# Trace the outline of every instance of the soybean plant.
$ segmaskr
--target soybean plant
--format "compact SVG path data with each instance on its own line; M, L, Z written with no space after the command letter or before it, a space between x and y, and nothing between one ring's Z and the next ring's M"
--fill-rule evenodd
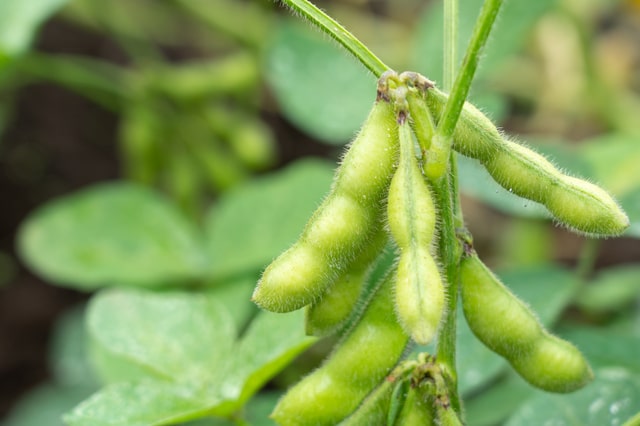
M583 388L594 376L587 361L575 346L547 332L531 309L510 292L478 258L458 210L453 150L479 161L498 184L522 197L543 204L561 225L579 233L597 237L618 236L630 225L627 217L609 193L593 184L562 173L542 155L505 137L487 117L471 104L464 102L481 48L501 1L487 0L461 72L449 96L436 88L434 83L416 72L397 73L389 69L342 27L305 0L289 0L288 4L333 36L379 77L375 102L359 134L348 147L327 197L310 219L297 242L266 268L253 294L253 301L266 310L288 312L306 307L307 333L316 335L341 334L333 351L322 365L291 388L276 405L272 416L280 425L463 425L463 412L457 393L455 357L455 311L459 291L464 315L472 331L485 346L508 361L515 371L531 385L549 392L567 393ZM367 291L365 281L388 241L396 249L396 262L377 285ZM437 338L437 356L422 354L415 360L401 357L411 343L427 344Z

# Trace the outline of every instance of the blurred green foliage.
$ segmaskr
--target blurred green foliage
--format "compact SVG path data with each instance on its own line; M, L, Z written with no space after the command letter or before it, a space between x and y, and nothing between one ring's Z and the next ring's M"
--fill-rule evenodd
M112 0L62 0L3 0L0 4L0 122L0 132L8 121L17 89L44 80L72 90L119 115L118 139L126 181L93 186L43 205L24 222L18 237L23 262L50 283L95 293L85 311L72 312L58 323L50 354L53 381L29 394L6 419L9 426L53 424L63 413L69 425L158 425L196 420L189 425L272 424L266 417L280 393L259 389L314 341L304 336L300 316L259 313L248 300L261 269L293 241L330 186L333 163L304 159L272 173L255 175L278 164L275 136L263 118L271 94L284 118L323 144L342 145L356 132L374 99L376 81L328 40L262 2L223 0ZM638 47L640 8L636 1L511 1L506 3L470 98L504 126L528 135L521 137L570 172L601 184L618 198L632 220L625 242L632 246L640 235L640 136L638 69L618 56L619 63L607 63L609 42ZM506 363L479 343L460 317L458 343L460 385L470 426L540 424L618 425L635 415L640 407L640 271L636 263L603 268L593 273L596 259L586 243L579 266L572 270L554 263L551 232L544 209L502 190L471 159L459 159L461 191L470 198L507 215L513 227L507 243L515 249L496 254L496 263L508 266L500 277L538 312L543 322L577 344L596 369L596 382L575 394L560 396L538 392L510 373ZM416 70L437 81L441 80L441 4L404 1L377 13L336 2L325 3L376 52L390 53L394 67ZM30 49L41 23L55 15L118 42L127 57L126 65L85 57L40 52ZM461 3L459 52L463 49L482 1ZM604 31L597 22L607 17L636 29ZM192 52L187 60L171 61L167 52L178 45ZM500 234L486 244L500 245ZM413 17L410 10L425 10Z

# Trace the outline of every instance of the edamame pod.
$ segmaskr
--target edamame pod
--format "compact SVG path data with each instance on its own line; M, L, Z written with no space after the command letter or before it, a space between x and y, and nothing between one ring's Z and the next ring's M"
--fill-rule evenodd
M334 333L344 325L355 308L371 269L376 259L384 248L388 239L381 225L372 240L356 258L352 265L345 271L341 275L333 285L327 289L320 299L307 306L305 320L306 334L317 336L325 336Z
M504 138L489 119L469 103L465 103L454 133L454 148L461 154L480 160L497 183L517 195L545 205L558 221L574 231L594 236L611 236L621 234L629 225L629 219L611 196L604 190L586 181L563 174L544 157L530 149ZM427 90L426 102L438 121L446 101L446 95L433 88Z
M374 236L379 217L380 206L386 193L393 172L397 149L397 137L395 115L389 102L382 99L375 103L361 131L349 148L338 171L330 193L308 222L299 240L287 251L271 263L264 272L253 294L253 299L261 308L277 312L288 312L301 308L318 299L348 267L355 257Z
M415 153L414 142L408 123L402 120L399 125L400 157L399 166L390 184L387 209L390 232L400 250L397 275L395 303L398 316L406 331L417 343L428 344L435 335L444 311L444 289L438 268L430 252L431 246L435 231L436 213L430 190L419 168Z
M460 271L461 297L464 314L473 333L489 348L506 359L522 377L534 386L550 392L570 392L581 388L594 377L587 362L579 351L571 344L548 333L540 323L530 309L506 288L479 259L477 255L473 254L461 260Z
M286 426L306 426L335 425L352 413L377 384L389 373L401 356L407 343L408 338L396 320L392 302L395 274L392 270L378 285L360 319L337 346L324 364L291 388L278 403L271 416L277 423Z
M403 407L398 418L394 424L394 426L430 426L436 424L434 418L431 405L426 401L422 400L420 393L414 388L409 388L406 399Z

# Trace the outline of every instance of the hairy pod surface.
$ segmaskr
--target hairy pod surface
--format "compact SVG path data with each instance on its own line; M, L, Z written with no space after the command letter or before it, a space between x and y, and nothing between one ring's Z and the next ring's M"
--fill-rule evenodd
M333 285L328 288L319 300L315 301L306 307L305 326L307 335L326 336L335 332L345 324L354 310L376 259L383 250L388 239L381 224L371 242L356 256L356 260L340 276Z
M613 236L621 234L629 225L629 219L616 202L606 191L586 181L565 175L544 157L529 148L507 140L500 133L490 120L471 104L465 103L454 133L454 148L462 154L480 160L491 175L501 186L517 195L545 205L558 221L574 231L594 236ZM428 89L426 100L437 121L444 107L447 96L435 89Z
M437 265L431 254L430 250L435 231L436 212L430 190L419 168L415 153L413 138L407 121L399 124L400 158L399 165L390 185L387 208L389 229L400 251L397 274L395 305L400 322L415 341L421 344L428 344L435 335L444 311L444 289Z
M473 333L489 348L506 359L523 378L534 386L550 392L571 392L580 388L590 381L593 377L590 367L580 352L571 344L548 333L527 306L508 290L486 266L474 254L461 260L460 271L461 297L464 314Z
M283 396L272 413L272 418L279 424L285 426L306 426L335 425L352 413L377 384L381 382L399 360L407 343L408 338L397 321L393 309L393 289L394 273L388 273L373 295L359 320L338 345L324 364L300 381Z
M384 425L386 421L391 404L391 400L394 390L395 383L384 378L382 383L371 392L351 415L338 424L341 426L352 426L375 425Z
M287 312L299 309L317 300L348 266L374 235L379 216L380 205L386 193L395 165L397 149L397 126L393 109L389 102L382 100L375 103L361 131L350 146L337 173L330 193L313 215L307 224L299 240L287 251L273 261L265 270L254 292L252 300L262 308L276 312Z
M395 426L430 426L435 425L434 417L431 405L427 402L422 400L415 388L409 388L404 405L394 425Z
M481 261L475 254L462 259L460 266L460 283L461 301L465 317L472 331L491 350L508 359L521 353L527 352L543 336L543 327L531 310L506 287L499 280Z
M570 343L546 332L543 337L538 341L533 350L524 356L514 358L511 363L521 376L531 384L539 388L550 392L565 393L572 392L583 387L593 379L593 373L587 361L578 349Z

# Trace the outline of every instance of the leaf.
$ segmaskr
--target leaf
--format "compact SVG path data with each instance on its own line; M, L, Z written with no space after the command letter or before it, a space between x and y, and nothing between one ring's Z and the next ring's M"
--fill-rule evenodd
M334 168L327 162L315 160L306 160L297 162L283 170L258 180L257 179L224 194L208 216L205 225L211 274L216 277L224 277L235 274L258 271L295 241L302 231L305 224L330 188Z
M57 426L63 426L62 416L66 412L95 391L95 387L83 385L81 386L64 386L49 384L45 384L38 387L19 400L2 424L5 426L34 426L38 425Z
M0 68L3 58L16 56L21 54L27 50L30 46L38 28L47 18L53 14L69 0L3 0L0 3Z
M593 368L617 366L622 367L635 373L640 374L640 363L638 359L638 354L640 354L640 339L633 335L616 332L607 328L602 329L598 328L574 327L563 328L562 336L576 345L589 361Z
M364 121L375 99L376 93L376 79L364 69L362 65L342 52L339 46L296 20L286 19L280 23L266 54L264 74L278 101L283 112L293 123L312 136L322 141L332 144L343 144L353 137Z
M630 192L621 197L619 201L623 209L627 214L630 220L630 226L624 234L626 236L640 238L640 188Z
M231 316L225 307L212 298L204 295L174 292L156 293L134 290L110 290L99 293L91 302L88 314L88 327L91 337L102 347L115 356L148 372L149 376L192 384L205 384L224 373L224 364L231 355L236 331Z
M610 312L619 310L636 301L640 300L640 266L636 265L627 265L605 269L599 273L579 294L576 301L581 308L592 313Z
M520 405L538 391L523 380L515 373L511 373L507 377L488 389L478 394L471 399L465 402L465 416L468 420L468 426L491 426L499 424L512 414Z
M18 237L21 256L30 267L46 279L60 285L86 290L108 285L153 287L199 277L204 267L201 248L190 225L169 202L148 189L123 182L97 185L49 203L32 213L22 225Z
M632 191L640 189L640 170L637 166L640 161L640 146L636 137L619 134L610 134L585 142L582 146L582 155L590 164L594 171L594 180L616 196L622 196Z
M85 328L85 310L83 306L65 312L61 318L56 321L50 345L49 358L49 364L57 383L72 386L97 386L97 379L88 359L87 346L89 342L89 337Z
M547 393L540 393L522 405L506 424L508 426L555 424L560 425L599 426L617 426L637 413L640 402L640 376L631 373L623 369L607 369L596 371L596 379L590 385L572 394L562 395Z
M254 289L258 278L257 274L249 274L249 275L237 277L224 282L212 285L211 289L206 293L215 299L225 306L232 307L229 311L233 318L236 329L243 329L252 315L256 313L257 309L256 305L250 301Z
M232 403L219 406L213 412L219 415L225 415L240 408L247 400L271 378L289 363L298 355L316 341L316 338L306 336L304 330L304 310L300 310L285 314L274 313L263 311L252 322L249 328L233 351L234 355L228 368L228 372L221 387L221 391L226 399L234 401Z
M199 399L192 389L171 382L155 381L146 381L137 383L120 383L108 386L80 404L64 417L66 423L70 426L151 426L171 424L204 416L213 399L209 400Z

